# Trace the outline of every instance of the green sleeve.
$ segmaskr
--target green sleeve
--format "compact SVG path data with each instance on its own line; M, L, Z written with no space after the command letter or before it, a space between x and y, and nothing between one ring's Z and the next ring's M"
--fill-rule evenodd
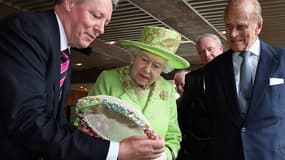
M171 148L175 156L176 157L177 157L179 149L180 149L180 142L182 138L180 129L178 124L177 115L177 108L175 96L175 89L173 88L171 88L170 101L170 107L169 124L167 133L165 137L166 149L168 160L172 160L172 155L169 149L167 148L169 147Z

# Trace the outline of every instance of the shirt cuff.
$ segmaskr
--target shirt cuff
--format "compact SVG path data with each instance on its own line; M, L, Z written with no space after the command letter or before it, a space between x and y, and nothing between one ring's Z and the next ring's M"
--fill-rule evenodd
M119 142L117 142L111 141L110 144L106 160L117 160L119 151Z

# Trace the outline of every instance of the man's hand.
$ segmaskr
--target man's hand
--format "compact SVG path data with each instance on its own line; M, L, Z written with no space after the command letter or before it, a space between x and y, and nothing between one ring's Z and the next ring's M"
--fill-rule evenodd
M77 127L79 130L89 135L89 136L93 136L95 137L98 135L89 127L88 126L86 123L86 121L85 123L82 119L79 123L79 125Z
M144 159L145 160L149 160L157 158L161 156L161 155L164 151L165 142L164 142L163 138L162 138L158 136L157 137L156 139L149 139L146 137L136 136L132 136L120 141L119 152L118 159L121 160L140 160Z

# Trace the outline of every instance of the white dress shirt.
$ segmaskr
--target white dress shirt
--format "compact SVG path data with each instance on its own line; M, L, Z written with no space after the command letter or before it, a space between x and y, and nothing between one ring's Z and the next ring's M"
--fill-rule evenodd
M260 42L259 38L257 38L253 45L248 49L246 49L252 52L251 56L248 57L249 62L251 71L252 73L252 79L253 83L251 84L254 84L255 74L256 76L256 71L260 55ZM239 55L240 52L234 52L233 55L233 63L235 79L237 94L238 95L239 95L239 91L240 75L240 68L242 61L242 57L240 56Z

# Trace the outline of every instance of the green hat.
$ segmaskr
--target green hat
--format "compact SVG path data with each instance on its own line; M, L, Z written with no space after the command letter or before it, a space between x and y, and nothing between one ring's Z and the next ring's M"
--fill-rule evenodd
M148 26L146 28L145 26L139 41L123 40L118 43L122 46L129 47L133 47L142 49L150 53L161 57L165 59L176 69L181 69L186 68L190 66L189 62L183 58L175 54L181 42L181 35L177 32L162 27Z

